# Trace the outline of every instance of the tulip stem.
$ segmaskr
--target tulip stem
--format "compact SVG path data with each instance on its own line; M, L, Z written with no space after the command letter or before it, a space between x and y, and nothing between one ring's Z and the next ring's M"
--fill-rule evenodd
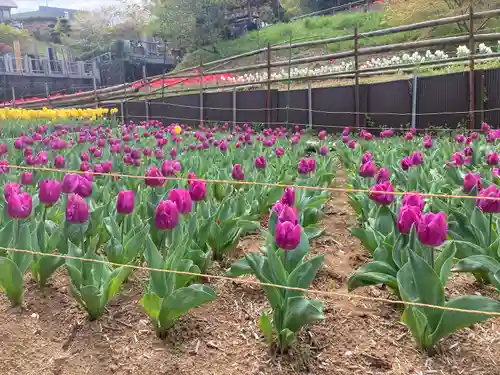
M86 254L85 243L84 238L83 227L80 223L80 234L81 238L82 250L84 255Z
M492 219L493 215L494 214L490 213L489 222L489 229L488 246L492 245L491 244L492 234Z
M122 246L126 245L124 243L124 237L126 222L127 217L125 214L123 221L121 231L121 240Z

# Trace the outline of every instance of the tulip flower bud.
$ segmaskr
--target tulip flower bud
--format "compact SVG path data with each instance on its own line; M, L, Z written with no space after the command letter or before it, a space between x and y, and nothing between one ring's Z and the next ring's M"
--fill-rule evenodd
M183 214L188 213L192 211L192 206L193 206L191 197L189 191L184 189L172 189L169 193L168 197L169 201L174 201L177 206L179 213Z
M301 232L300 225L287 221L282 222L278 221L276 226L275 233L275 237L276 245L280 248L287 251L296 249L300 242Z
M199 201L203 200L206 194L206 183L203 181L190 181L189 184L189 192L190 196L193 201Z
M66 206L66 219L69 223L74 224L81 224L87 222L89 218L89 209L87 204L84 199L80 196L76 194L71 194L68 198Z
M84 162L88 162L90 159L89 153L87 152L82 152L81 155L81 161Z
M488 165L497 165L499 162L499 157L498 153L495 152L488 155L487 156L487 161Z
M292 206L295 204L295 191L293 187L286 187L284 191L282 196L280 200L281 203L285 205Z
M461 135L456 135L455 139L456 141L456 142L460 143L464 143L465 141L465 136L460 134Z
M478 195L477 204L476 202L477 207L481 209L485 213L500 213L500 193L499 189L495 185L491 185L487 188L482 190ZM487 199L480 199L483 198L498 198L499 200Z
M7 213L9 217L17 219L24 219L28 217L31 213L32 209L32 198L30 194L26 193L14 193L9 196L7 203Z
M127 215L133 213L135 201L134 192L130 190L119 191L116 205L116 209L119 214L123 215Z
M275 149L275 153L277 157L282 157L284 155L284 151L285 152L283 147L278 147Z
M232 178L236 180L244 180L244 173L240 164L235 164L232 169Z
M328 147L326 146L321 146L320 149L320 155L325 156L328 154Z
M406 193L403 198L402 205L405 206L413 206L418 207L421 212L424 209L425 203L424 197L417 192L412 190L411 194Z
M349 140L348 143L348 147L351 149L355 149L357 144L355 140Z
M62 187L60 182L56 180L41 180L39 188L39 201L43 203L47 206L50 206L56 203L60 199Z
M287 205L283 205L278 217L278 221L280 222L284 222L286 221L290 222L294 224L298 224L298 212L296 208L293 208Z
M165 160L162 164L161 168L161 172L164 177L176 176L175 175L175 174L181 171L181 165L179 161L175 160Z
M54 160L54 167L57 168L64 168L65 166L65 160L63 155L57 155Z
M428 149L432 148L433 144L432 138L427 136L424 139L424 148Z
M4 174L9 172L9 164L7 160L0 160L0 174Z
M327 134L326 130L323 130L319 132L318 137L320 140L324 140L326 138Z
M473 174L475 173L469 172L468 173L468 174L464 176L464 183L463 188L464 192L468 193L472 191L476 186L479 192L480 191L482 186L481 183L481 178L479 173Z
M399 232L404 234L408 234L413 226L421 217L421 211L418 207L414 206L402 206L399 215L397 224Z
M362 157L361 161L361 165L362 165L368 162L373 160L373 157L371 152L365 152Z
M460 166L464 164L465 163L463 155L459 152L457 152L453 154L451 158L454 162L456 166Z
M168 200L161 200L156 209L154 219L156 227L161 230L174 229L178 223L179 219L179 214L176 203L172 201Z
M421 152L414 152L411 156L411 163L413 166L417 165L421 165L423 161L423 156Z
M412 159L409 157L404 157L401 161L401 165L402 169L406 171L407 170L412 166Z
M260 156L258 156L255 160L255 167L258 169L265 169L267 165L267 163L264 156L262 155Z
M148 170L147 171L145 177L145 184L150 187L154 188L162 186L165 182L165 179L159 169L153 166Z
M381 184L382 183L389 180L390 176L390 173L388 169L384 168L380 168L377 173L376 176L376 180L377 184Z
M21 184L24 185L32 185L33 183L33 174L30 172L23 172L22 176L21 177Z
M79 182L80 176L76 174L66 174L64 177L62 185L62 192L63 192L67 194L74 193L77 188L79 184Z
M419 240L423 245L430 246L438 246L442 244L446 239L448 227L447 225L446 216L444 212L439 212L438 214L428 213L422 216L416 223L416 227Z
M367 162L361 165L359 171L359 175L366 178L370 178L374 177L377 171L376 165L375 162L371 161L367 161Z
M386 181L381 184L377 184L370 189L370 193L369 198L373 200L377 203L383 205L389 205L394 199L394 194L385 194L394 192L393 185L388 181Z
M74 192L75 193L84 198L88 197L93 194L92 193L92 182L90 181L86 178L82 176L78 176L78 184Z
M7 203L8 201L10 196L14 194L20 194L21 192L21 188L19 184L13 183L7 183L4 187L4 197Z

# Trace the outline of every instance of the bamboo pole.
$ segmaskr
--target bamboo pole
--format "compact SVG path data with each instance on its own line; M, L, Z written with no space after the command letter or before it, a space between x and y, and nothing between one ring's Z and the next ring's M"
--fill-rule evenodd
M470 52L469 67L469 128L474 130L475 126L475 76L474 57L475 50L474 29L474 25L473 8L470 4L469 11L469 48Z
M358 42L359 44L358 35L358 26L356 26L354 30L354 36L355 34L354 43L354 55L355 77L355 112L355 117L356 127L359 128L360 126L360 118L359 114L360 110L360 104L359 81L359 49Z
M266 106L266 116L268 127L270 126L271 120L271 109L270 111L271 105L271 51L271 47L270 43L268 43L267 54L267 85Z

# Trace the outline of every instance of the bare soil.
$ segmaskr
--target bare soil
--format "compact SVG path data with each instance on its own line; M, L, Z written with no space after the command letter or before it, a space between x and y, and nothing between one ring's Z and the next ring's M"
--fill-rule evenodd
M500 375L500 319L494 319L459 332L442 341L435 356L429 357L417 350L406 327L399 322L401 309L395 305L338 297L324 299L326 320L302 332L297 343L288 354L281 356L270 351L257 326L258 315L270 306L259 288L222 280L211 282L218 294L217 300L193 311L182 318L164 341L157 339L146 315L138 304L147 278L147 273L136 272L116 299L111 302L104 317L97 322L89 322L70 295L65 271L59 271L47 288L41 290L31 281L27 282L24 309L12 309L4 296L0 294L0 373L6 375L156 374L236 375L257 374L373 374L396 375L451 374ZM350 274L370 257L356 239L349 234L348 227L355 225L355 218L343 194L334 194L328 203L323 223L327 233L313 242L313 253L326 253L326 263L312 287L322 290L346 291L346 282ZM448 289L449 294L477 293L494 296L492 290L478 286L467 276L453 278ZM259 234L241 240L235 259L248 251L257 251L263 240ZM392 298L384 288L370 287L355 292L367 296ZM211 268L213 274L221 274L228 263ZM342 176L337 176L336 184L345 185Z

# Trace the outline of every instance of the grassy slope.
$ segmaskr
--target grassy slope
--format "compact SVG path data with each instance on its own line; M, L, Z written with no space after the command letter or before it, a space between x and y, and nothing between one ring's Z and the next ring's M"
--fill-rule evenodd
M289 23L283 23L270 26L259 31L254 31L234 40L218 42L215 46L218 53L203 50L199 50L187 55L176 70L197 65L202 57L204 62L208 62L231 56L263 47L269 43L273 44L288 43L291 31L294 42L308 41L339 36L353 33L354 28L357 24L361 33L388 27L385 21L383 12L346 12L338 15L307 18ZM436 28L388 35L374 38L360 39L360 46L379 45L395 43L418 39L451 35L456 35L460 33L456 25L444 25ZM314 55L330 52L334 52L353 48L353 41L341 42L325 46L305 49L292 49L293 56ZM289 51L281 51L281 55L275 56L275 58L286 57ZM239 65L245 65L249 63L248 59L240 61Z

